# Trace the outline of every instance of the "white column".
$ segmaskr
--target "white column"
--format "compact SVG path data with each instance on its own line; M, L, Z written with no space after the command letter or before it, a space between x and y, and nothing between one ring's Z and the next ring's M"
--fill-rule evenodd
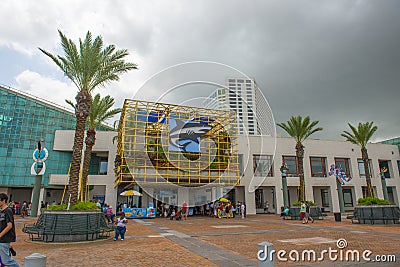
M249 192L249 190L248 186L246 186L245 191L245 196L246 212L247 216L249 214L256 214L255 199L255 191L251 192Z
M189 188L179 187L178 190L178 197L177 204L180 208L181 207L183 202L186 201L190 207L194 205L194 203L189 203Z
M330 192L332 203L332 212L340 212L340 207L339 202L338 191L336 185L336 180L334 185L333 186L331 182L330 189L331 192Z
M114 212L116 211L117 197L117 188L115 188L112 186L106 186L105 199L105 203L106 203L112 206Z

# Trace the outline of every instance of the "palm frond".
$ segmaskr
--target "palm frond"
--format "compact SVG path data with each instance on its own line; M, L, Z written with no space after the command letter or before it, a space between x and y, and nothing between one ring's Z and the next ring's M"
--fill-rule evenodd
M349 123L348 124L349 128L351 129L352 133L345 131L340 135L344 137L345 137L347 141L360 146L363 148L365 148L367 144L370 140L375 132L376 132L378 128L377 126L373 126L373 122L367 122L365 123L359 123L357 127L357 128Z

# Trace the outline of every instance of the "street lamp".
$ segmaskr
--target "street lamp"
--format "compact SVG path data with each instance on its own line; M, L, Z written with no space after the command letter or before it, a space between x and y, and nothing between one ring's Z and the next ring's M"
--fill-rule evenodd
M280 168L282 179L283 199L284 197L284 208L288 207L289 205L288 193L287 184L287 173L289 170L285 162L282 162L282 164Z
M37 142L37 147L34 151L32 156L34 161L34 162L31 167L31 175L35 175L36 176L33 190L32 199L31 217L36 217L37 215L39 204L39 198L42 180L42 177L45 172L46 168L45 162L43 162L47 159L48 155L48 151L44 146L44 140L42 139L38 141Z

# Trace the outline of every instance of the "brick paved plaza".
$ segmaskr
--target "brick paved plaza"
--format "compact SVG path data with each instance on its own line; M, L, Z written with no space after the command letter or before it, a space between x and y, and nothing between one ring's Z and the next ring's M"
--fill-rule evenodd
M324 262L289 262L275 261L275 266L344 266L353 266L361 264L368 266L400 266L400 225L365 225L351 224L350 220L343 218L341 222L335 222L332 216L304 225L300 221L282 220L276 215L260 215L249 215L246 219L237 218L233 219L219 219L207 217L191 217L186 221L173 221L163 218L144 220L130 220L127 233L124 241L110 239L90 242L59 244L61 243L33 243L28 240L28 235L21 232L24 223L33 223L33 219L16 217L17 241L14 245L17 252L16 260L23 266L24 258L33 253L40 253L47 256L47 266L109 266L113 265L124 266L257 266L257 244L263 241L273 242L276 251L283 249L289 253L290 250L315 250L318 256L322 250L330 248L337 249L336 241L341 238L345 239L348 245L344 250L371 250L373 255L396 255L397 263L379 263L331 262L327 256Z

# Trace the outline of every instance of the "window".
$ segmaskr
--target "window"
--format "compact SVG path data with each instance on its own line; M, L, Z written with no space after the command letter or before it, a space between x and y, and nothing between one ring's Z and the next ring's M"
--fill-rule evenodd
M311 176L314 177L326 177L326 158L322 157L310 157L311 171Z
M255 199L256 209L260 209L264 208L263 202L264 204L263 195L263 189L256 189L255 194Z
M243 154L238 154L238 165L241 178L242 177L244 173L243 158Z
M347 177L351 177L350 168L350 160L347 158L334 158L336 167L340 168L345 172L346 176Z
M287 176L298 176L297 163L297 158L294 156L282 156L282 161L286 163L288 170L287 174L289 175Z
M378 160L379 164L379 172L383 171L382 170L382 169L386 169L386 172L384 172L385 178L391 178L390 171L390 161L386 160Z
M353 207L353 201L352 190L350 189L343 189L343 193L344 205L346 207Z
M100 159L99 168L99 175L107 175L108 163L108 159L106 158L102 158Z
M328 189L321 189L321 195L322 203L322 207L327 207L331 206L329 204L329 196Z
M397 161L398 168L399 174L400 176L400 161Z
M253 155L253 163L254 175L257 176L266 176L271 177L273 176L272 163L272 159L273 159L271 155Z
M360 178L366 178L365 170L363 161L361 160L363 159L358 159L358 165ZM373 176L372 177L371 165L371 160L369 160L369 171L371 175L371 179Z

